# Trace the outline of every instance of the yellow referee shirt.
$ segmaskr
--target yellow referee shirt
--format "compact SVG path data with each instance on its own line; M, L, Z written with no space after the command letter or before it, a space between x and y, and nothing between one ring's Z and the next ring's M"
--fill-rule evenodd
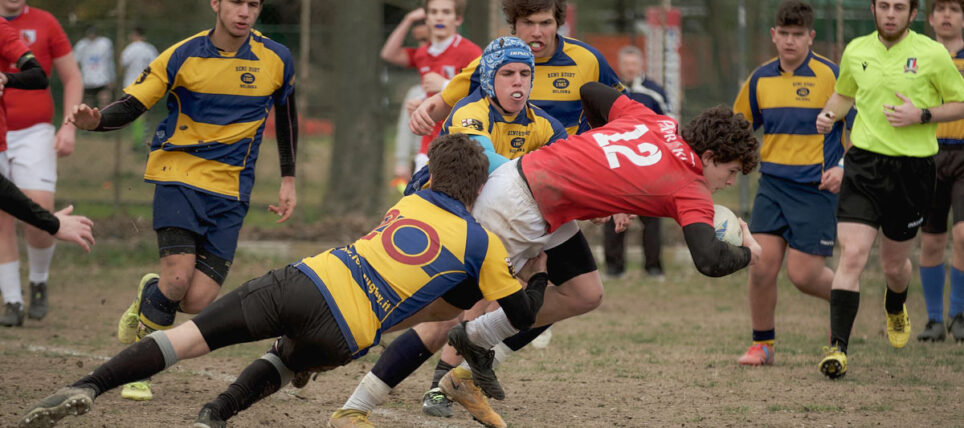
M943 45L925 36L909 30L907 36L888 50L879 40L877 32L854 39L847 46L841 59L840 72L835 88L836 93L855 99L857 112L851 138L854 145L862 149L889 156L927 157L937 154L936 123L918 124L896 128L890 125L883 112L883 104L899 105L903 103L895 94L900 93L909 98L917 108L931 108L946 102L964 102L964 80Z

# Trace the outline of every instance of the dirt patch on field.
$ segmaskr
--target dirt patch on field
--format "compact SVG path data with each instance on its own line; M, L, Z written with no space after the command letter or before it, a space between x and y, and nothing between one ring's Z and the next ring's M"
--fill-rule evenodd
M883 335L880 281L871 272L864 277L866 290L855 330L849 374L841 381L829 382L815 369L827 334L827 304L800 294L781 279L776 366L764 368L741 368L734 362L749 343L744 273L715 281L695 273L684 254L678 263L669 249L667 278L663 283L642 275L636 266L625 279L607 282L603 306L589 314L557 325L549 348L520 351L500 372L509 398L493 405L512 427L772 426L960 426L964 408L964 346L948 343L923 345L914 342L901 350L891 349ZM0 329L0 424L11 427L33 402L81 377L123 348L114 338L118 315L129 305L140 274L157 268L148 262L115 266L88 259L66 248L51 283L51 313L44 321L28 321L24 327ZM99 397L90 415L66 418L62 426L108 427L125 426L148 427L189 426L201 406L222 391L246 364L268 348L267 341L224 349L203 358L182 362L154 379L154 401L132 402L120 399L118 389ZM231 419L231 426L319 427L344 402L381 352L380 347L361 360L323 375L300 391L289 387ZM421 415L420 398L430 380L434 359L398 387L390 400L370 418L379 427L477 427L464 410L457 409L454 419L437 419ZM241 252L226 286L229 290L244 281L293 260ZM918 284L913 284L909 305L916 335L923 323L924 312ZM98 252L108 250L112 243L100 240ZM312 254L297 248L299 257Z

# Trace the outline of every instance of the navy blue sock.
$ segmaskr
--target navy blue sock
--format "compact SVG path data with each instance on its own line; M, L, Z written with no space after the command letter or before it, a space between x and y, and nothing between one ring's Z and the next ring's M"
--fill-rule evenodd
M393 388L412 373L434 354L427 349L417 334L413 329L410 329L392 341L370 371L389 386Z
M531 329L522 331L510 337L503 340L503 343L513 351L518 351L531 342L543 332L551 327L551 324L545 326L532 328Z
M952 318L964 312L964 272L952 267L951 272L951 284L950 299L948 313L949 317Z
M433 380L430 389L437 388L442 377L454 368L453 366L444 361L445 360L440 359L435 368L433 375Z
M178 307L178 303L169 299L163 294L158 285L158 279L153 279L143 288L141 304L139 309L141 321L153 330L160 330L168 328L173 325Z
M775 329L760 331L762 330L752 330L752 339L754 343L767 343L772 345L775 339Z
M895 292L887 287L885 298L885 309L888 314L898 314L902 312L907 295L907 289L900 293Z
M920 274L923 292L929 320L943 322L943 301L945 278L945 266L943 263L936 266L928 267L920 266Z
M831 338L830 342L831 346L836 346L840 352L846 353L850 334L854 323L859 306L860 298L860 293L846 290L831 290L830 303Z

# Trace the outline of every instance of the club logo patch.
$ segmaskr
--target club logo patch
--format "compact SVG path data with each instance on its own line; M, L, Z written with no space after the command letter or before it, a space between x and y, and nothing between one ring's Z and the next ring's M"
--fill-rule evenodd
M916 74L918 70L917 58L908 58L906 64L904 68L904 72L906 73L911 72L909 73L914 73Z
M511 147L515 149L520 149L525 143L525 139L521 137L515 137L517 138L513 138L510 142Z
M32 29L21 29L20 32L21 39L28 45L31 45L35 43L37 39L37 35L36 30Z
M246 72L241 75L240 78L243 83L247 85L253 84L256 80L254 75L252 73Z
M809 89L805 87L801 87L796 90L796 92L797 96L802 97L806 97L810 94L810 90Z
M135 81L134 84L140 84L145 81L147 77L151 74L151 70L150 65L143 70Z
M507 264L509 275L515 277L516 273L509 257L505 257L506 266Z
M558 78L553 81L553 86L558 89L563 89L567 88L570 84L569 80L564 78Z
M483 131L483 126L482 122L476 119L467 118L461 120L461 126L465 128L469 128L474 129L478 131Z

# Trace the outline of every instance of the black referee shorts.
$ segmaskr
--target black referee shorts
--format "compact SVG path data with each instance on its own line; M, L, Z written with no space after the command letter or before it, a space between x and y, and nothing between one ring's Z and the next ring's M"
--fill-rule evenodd
M838 222L850 222L866 224L873 227L879 227L887 238L896 241L905 241L913 238L923 221L924 214L932 203L935 185L935 166L933 157L902 157L888 156L853 147L846 154L844 177L841 186L837 212Z
M964 144L954 144L952 145L942 145L939 152L934 158L936 173L936 183L933 201L926 215L922 228L924 232L936 234L948 232L948 218L951 208L953 208L953 224L964 221Z
M249 281L214 302L193 319L211 350L234 344L282 336L276 346L282 361L288 368L296 372L307 370L319 371L350 363L352 357L345 339L324 298L310 278L294 267L290 265Z

